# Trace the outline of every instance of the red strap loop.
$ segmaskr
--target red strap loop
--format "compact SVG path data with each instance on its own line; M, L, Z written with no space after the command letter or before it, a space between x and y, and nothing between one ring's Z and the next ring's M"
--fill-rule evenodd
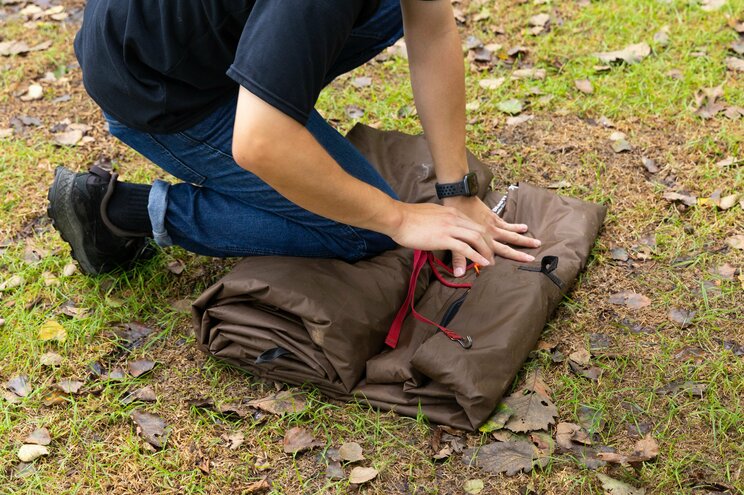
M438 267L442 268L450 274L454 273L452 269L428 251L415 250L413 266L406 298L395 317L390 327L385 343L390 347L395 348L398 342L403 322L408 313L409 309L415 318L422 322L436 326L440 330L451 340L460 342L465 347L463 343L469 341L455 332L443 326L436 323L417 312L414 307L414 301L416 285L421 271L427 262L431 267L434 274L440 283L448 287L455 288L464 288L469 289L473 285L469 283L455 283L445 280L441 273L439 272ZM471 263L466 269L473 267Z

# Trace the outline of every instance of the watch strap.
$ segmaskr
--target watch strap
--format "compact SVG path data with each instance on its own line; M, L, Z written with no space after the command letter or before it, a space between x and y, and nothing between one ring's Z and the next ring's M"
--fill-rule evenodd
M439 199L456 196L463 196L467 194L467 192L464 184L462 181L457 183L437 184L435 186L437 195Z

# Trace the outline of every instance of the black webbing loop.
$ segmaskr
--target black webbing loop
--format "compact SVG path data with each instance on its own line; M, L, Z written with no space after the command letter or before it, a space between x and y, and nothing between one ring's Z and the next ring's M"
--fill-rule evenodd
M291 351L281 347L274 347L276 348L269 349L261 354L256 358L255 363L258 365L274 361L278 358L291 353Z
M562 289L564 285L562 281L553 272L558 268L559 258L556 256L544 256L541 260L540 267L528 265L522 265L518 267L518 269L527 271L544 273L559 289Z

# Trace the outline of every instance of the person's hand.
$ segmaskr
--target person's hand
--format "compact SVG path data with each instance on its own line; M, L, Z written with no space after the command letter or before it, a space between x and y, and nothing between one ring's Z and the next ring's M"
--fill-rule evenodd
M523 224L511 224L506 222L489 208L485 203L477 197L451 197L443 200L445 206L454 208L466 215L467 217L483 227L485 239L492 252L504 258L522 262L530 262L534 260L533 256L516 250L506 245L507 244L530 248L535 248L541 245L540 241L523 235L528 230L528 226ZM466 259L462 252L452 251L452 262L455 276L461 276L465 273ZM477 263L480 262L468 256L466 257Z
M486 226L471 219L468 215L457 208L428 203L420 204L411 204L398 202L399 221L388 235L400 245L408 248L424 250L449 250L460 259L468 258L481 265L487 266L493 262L494 244L489 238Z

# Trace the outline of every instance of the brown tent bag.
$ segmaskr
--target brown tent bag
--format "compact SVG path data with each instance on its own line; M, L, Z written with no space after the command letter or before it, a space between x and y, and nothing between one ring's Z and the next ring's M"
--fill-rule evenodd
M531 235L542 240L541 248L528 250L537 260L529 265L498 258L496 264L480 270L470 269L465 276L455 279L439 261L445 253L422 253L400 248L354 264L338 260L283 257L253 257L242 260L229 274L210 287L194 302L193 319L198 345L204 351L263 378L294 384L312 384L330 397L362 400L373 406L411 416L424 413L431 421L469 430L476 429L489 417L536 343L544 325L583 268L605 216L604 207L522 183L503 193L485 190L479 195L508 222L529 224ZM424 137L379 131L358 124L349 134L349 139L372 162L404 202L435 202L433 164ZM469 154L469 168L478 174L480 184L489 184L493 176L484 164Z

